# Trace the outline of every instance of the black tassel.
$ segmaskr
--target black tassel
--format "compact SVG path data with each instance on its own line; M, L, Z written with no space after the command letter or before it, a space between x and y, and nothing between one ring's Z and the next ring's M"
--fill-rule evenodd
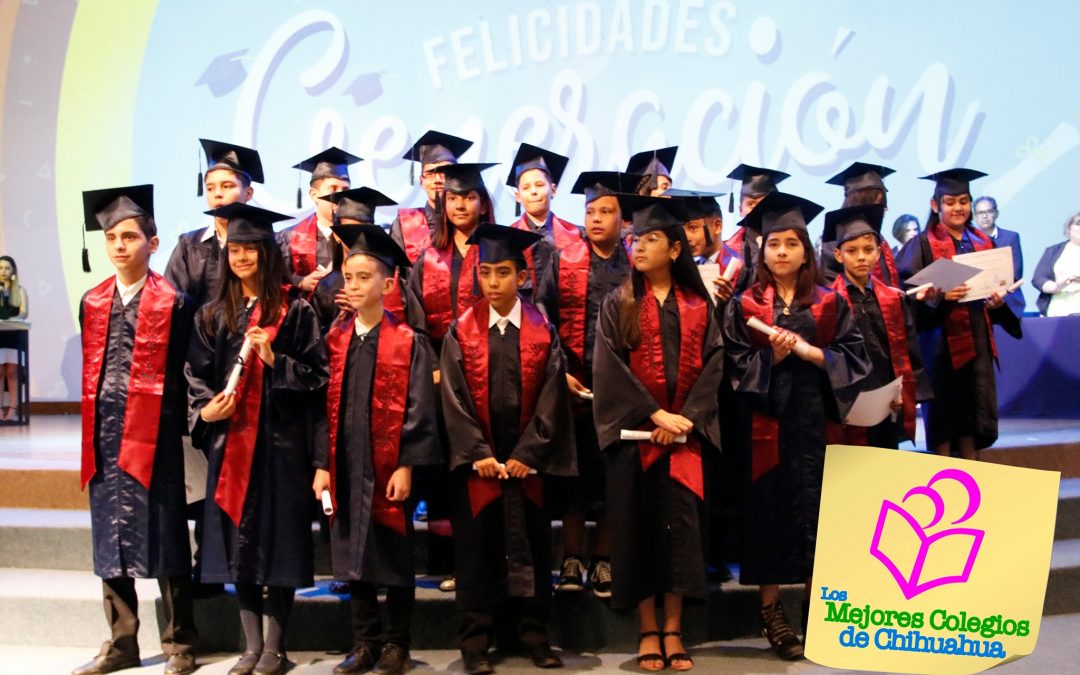
M733 185L730 193L729 191L729 196L728 213L733 215L734 211L734 196Z
M302 200L301 202L302 194L302 188L298 186L296 194L296 208L299 209L302 207Z
M415 161L410 161L410 185L413 186L415 185Z
M197 196L202 197L204 194L204 177L202 171L199 171L197 178Z
M86 247L85 236L85 223L82 232L82 239L83 243L82 254L82 266L84 273L90 273L91 271L89 256L89 252Z
M520 218L521 214L521 206L520 202L516 202L515 207L515 216Z

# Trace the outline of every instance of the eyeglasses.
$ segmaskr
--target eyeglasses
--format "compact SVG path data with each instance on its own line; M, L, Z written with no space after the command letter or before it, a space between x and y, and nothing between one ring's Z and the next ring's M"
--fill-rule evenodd
M992 215L997 213L996 209L991 209L987 210L979 210L975 211L975 216L987 216Z

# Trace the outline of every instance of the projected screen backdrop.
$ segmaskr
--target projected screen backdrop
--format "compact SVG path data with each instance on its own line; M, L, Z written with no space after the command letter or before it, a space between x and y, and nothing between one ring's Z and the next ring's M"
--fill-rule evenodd
M822 181L855 159L892 166L886 229L903 212L925 220L932 186L916 177L945 167L966 166L990 173L972 191L998 198L1001 226L1021 231L1028 276L1044 248L1062 239L1063 222L1080 207L1075 197L1080 73L1071 27L1080 24L1080 4L1064 3L1027 15L1017 3L746 2L718 0L414 3L299 1L210 3L178 1L25 2L0 4L0 94L3 114L0 159L3 251L16 257L31 301L33 398L75 401L79 395L78 301L83 292L110 273L100 232L88 236L94 273L81 272L81 190L152 181L162 246L152 265L162 271L179 234L207 223L196 189L199 136L253 146L260 150L268 180L256 188L255 204L302 216L311 210L294 208L298 174L288 167L332 143L366 159L352 170L354 185L373 185L404 205L419 205L423 198L400 157L423 131L434 127L476 140L464 160L504 162L487 177L501 223L512 221L514 199L502 182L518 142L528 141L573 157L554 211L580 223L584 202L568 190L580 170L621 168L635 150L678 144L673 180L680 187L730 191L725 175L740 161L791 172L783 188L837 209L843 195ZM734 230L739 216L725 214L725 236Z

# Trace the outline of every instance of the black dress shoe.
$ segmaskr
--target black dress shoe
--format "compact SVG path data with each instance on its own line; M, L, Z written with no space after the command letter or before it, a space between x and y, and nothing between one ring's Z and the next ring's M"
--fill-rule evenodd
M476 653L474 654L463 654L463 664L464 670L467 675L487 675L495 672L486 653Z
M174 654L169 656L166 662L164 671L165 675L186 675L196 670L196 662L194 653L187 653L183 654Z
M139 655L110 653L108 644L98 656L90 662L72 671L72 675L96 675L109 673L129 668L138 668L141 664Z
M264 651L261 655L253 671L254 675L281 675L287 670L288 661L285 653L266 652Z
M260 657L260 653L249 652L245 652L234 666L228 671L228 675L251 675Z
M364 643L355 648L340 664L334 668L333 673L338 674L343 674L360 673L368 671L376 664L378 649L377 645L370 643Z
M541 644L529 648L529 654L532 659L535 666L542 669L558 668L562 667L563 663L559 656L556 654L548 644Z
M392 643L386 643L383 647L379 658L374 668L374 672L383 675L400 675L405 672L410 663L410 656L408 648L404 646Z

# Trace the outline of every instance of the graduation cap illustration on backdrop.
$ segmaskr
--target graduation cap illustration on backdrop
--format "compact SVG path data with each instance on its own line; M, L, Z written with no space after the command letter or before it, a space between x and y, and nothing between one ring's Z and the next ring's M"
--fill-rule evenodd
M249 51L245 49L229 53L219 55L212 60L196 82L196 86L205 84L216 99L223 96L240 86L246 78L247 74L242 57Z

